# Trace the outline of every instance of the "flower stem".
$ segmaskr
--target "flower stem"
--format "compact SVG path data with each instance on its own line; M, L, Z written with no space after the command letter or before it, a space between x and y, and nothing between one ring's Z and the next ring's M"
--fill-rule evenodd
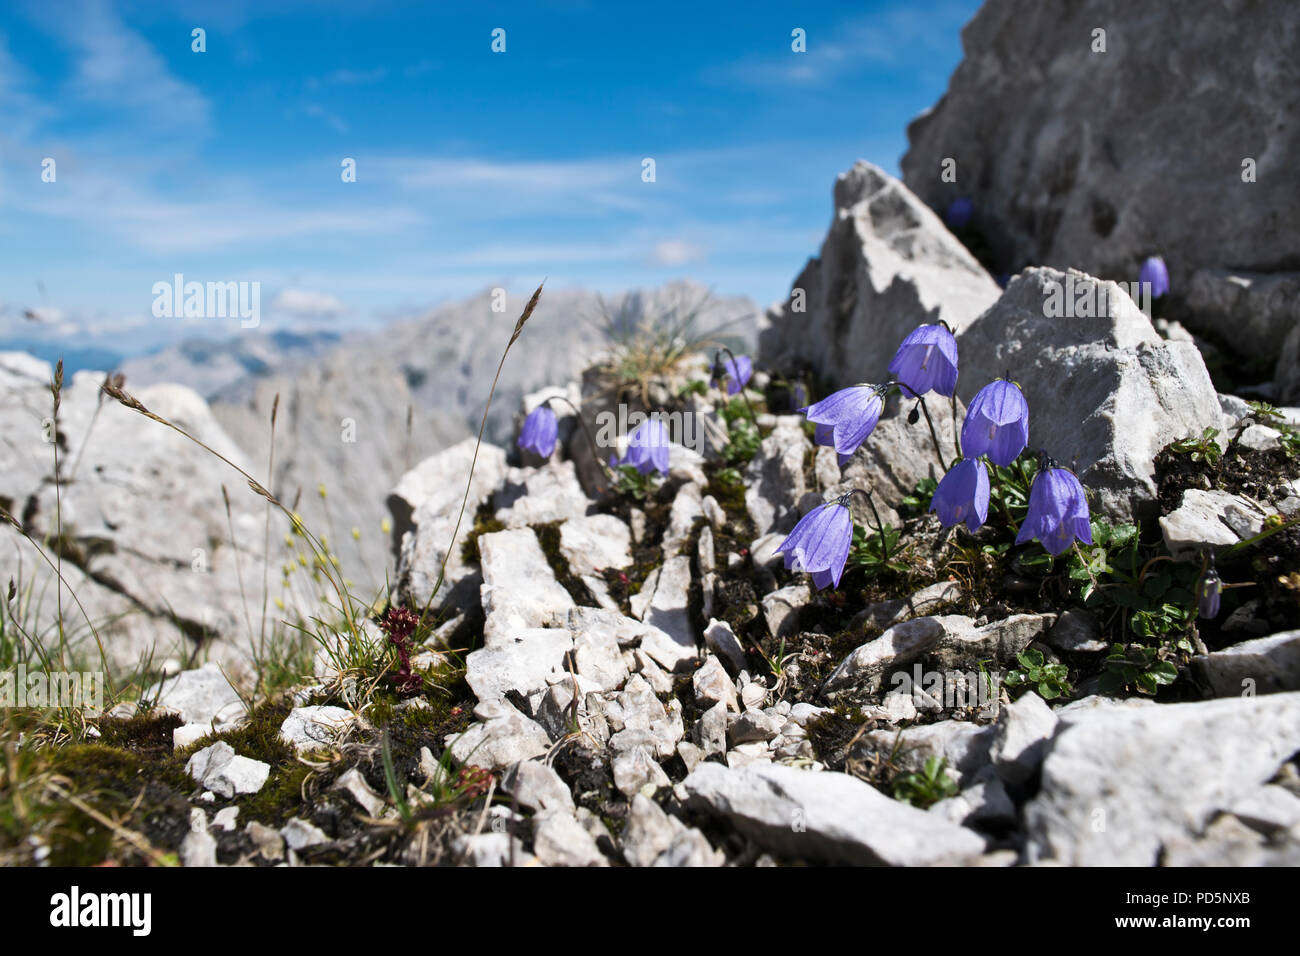
M746 393L745 386L741 385L737 379L739 391L748 411L751 422L754 425L756 432L759 431L756 415ZM718 360L718 356L724 352L731 360L733 368L739 373L739 366L735 356L728 347L722 346L715 354L715 371L721 363ZM722 388L722 380L719 376L719 387Z
M872 495L869 490L854 487L839 500L843 501L856 493L865 496L876 523L876 529L880 537L881 549L881 560L882 564L888 561L889 554L887 540L885 535L884 526L881 520Z
M942 470L947 471L951 467L945 460L934 423L924 396L917 393L909 386L901 382L895 382L899 387L907 390L919 403L926 420L938 460ZM954 419L954 431L955 429L955 417Z
M584 420L580 409L565 397L556 395L544 400L545 405L558 399L570 407L573 411L581 428L589 443L595 460L600 467L607 480L612 481L612 470L602 458L599 449Z

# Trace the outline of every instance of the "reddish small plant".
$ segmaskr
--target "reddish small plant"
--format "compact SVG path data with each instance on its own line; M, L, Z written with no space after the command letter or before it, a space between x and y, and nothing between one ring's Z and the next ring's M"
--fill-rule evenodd
M401 607L391 607L377 621L379 628L384 631L395 650L398 658L398 670L392 677L398 693L408 694L418 692L423 686L422 678L411 670L411 660L412 636L419 623L419 616L411 610Z

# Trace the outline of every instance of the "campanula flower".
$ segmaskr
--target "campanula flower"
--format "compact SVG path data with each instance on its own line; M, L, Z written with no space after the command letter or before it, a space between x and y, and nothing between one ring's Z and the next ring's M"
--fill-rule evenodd
M951 396L955 389L958 373L957 345L952 333L944 326L937 323L918 326L904 339L889 367L889 373L918 396L933 390L944 396Z
M1022 392L1016 384L1005 380L998 380L987 385L978 392L970 404L962 427L961 440L963 454L972 458L987 454L991 461L1002 467L1010 465L1028 444L1028 407Z
M1074 474L1064 468L1048 468L1038 471L1031 488L1028 513L1017 535L1016 543L1021 544L1037 538L1046 550L1055 556L1065 551L1076 540L1089 545L1093 543L1088 506L1083 488Z
M953 229L963 229L969 222L973 213L973 203L969 197L959 197L950 204L947 210L945 218L949 227Z
M661 419L652 416L639 425L629 437L627 451L621 464L634 466L641 474L648 474L654 470L666 475L669 470L669 435Z
M1213 619L1219 614L1222 590L1222 582L1214 565L1213 557L1211 554L1208 565L1198 580L1196 586L1196 594L1198 606L1198 616L1204 619Z
M807 572L812 575L814 585L819 590L828 586L838 587L851 545L854 526L849 510L840 500L821 505L804 516L775 551L785 555L785 569Z
M988 475L982 462L973 458L967 458L954 465L941 479L933 496L930 511L938 514L941 524L947 529L963 521L972 533L978 530L987 519L990 491Z
M1170 287L1169 277L1167 267L1162 257L1158 256L1153 256L1146 259L1141 265L1139 275L1139 283L1150 283L1152 299L1168 294Z
M520 448L530 450L544 458L549 458L555 449L558 432L557 417L549 405L544 402L536 407L526 418L520 432L517 443Z
M816 445L830 447L834 447L833 429L831 425L817 424L815 428L814 440ZM838 462L841 468L850 460L852 456L837 453Z
M818 443L834 447L841 459L841 465L861 445L878 423L883 406L879 386L859 385L837 391L821 401L799 409L812 422L826 429L818 428Z
M746 386L752 375L752 360L747 356L742 355L734 359L728 358L719 363L714 370L714 383L724 386L729 397L736 395Z

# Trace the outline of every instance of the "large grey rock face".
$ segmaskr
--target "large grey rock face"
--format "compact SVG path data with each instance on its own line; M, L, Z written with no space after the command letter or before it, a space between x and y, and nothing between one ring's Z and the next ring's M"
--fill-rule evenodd
M1049 860L1068 865L1149 866L1157 863L1163 845L1202 833L1217 812L1258 791L1300 748L1300 692L1144 707L1105 706L1072 712L1060 711L1061 723L1043 762L1040 793L1025 807L1030 860Z
M1300 403L1300 324L1296 324L1291 330L1284 341L1275 371L1275 385L1277 397L1280 402L1292 405Z
M768 312L758 339L761 362L785 370L806 364L837 385L882 381L898 344L916 325L944 320L955 330L965 327L998 298L997 286L969 252L949 233L937 216L902 183L870 163L860 161L837 179L834 192L834 218L818 258L810 260L794 283L790 300Z
M1135 282L1142 258L1161 252L1169 266L1174 297L1182 297L1194 272L1204 269L1276 274L1300 269L1294 230L1300 219L1300 191L1289 158L1300 151L1300 69L1294 53L1300 43L1300 8L1293 4L1244 3L1239 0L1190 0L1177 6L1136 4L1119 0L992 0L983 5L961 34L966 55L938 104L914 120L908 130L910 149L900 162L907 185L932 207L945 208L957 195L973 197L976 227L986 236L999 271L1013 273L1029 265L1072 267L1106 278ZM1185 317L1251 349L1271 360L1290 322L1277 322L1252 341L1236 339L1243 328L1230 314L1205 310ZM943 160L956 162L956 183L941 181ZM1243 160L1254 159L1256 182L1243 182ZM1105 52L1094 52L1097 28L1105 29Z
M852 865L923 865L975 856L983 850L984 841L971 831L888 797L856 778L840 773L807 771L779 765L752 764L736 771L715 763L703 763L681 785L687 795L686 806L720 814L762 846L790 857Z
M249 664L250 633L261 613L265 501L251 493L237 472L183 436L107 398L100 400L102 375L85 371L65 381L59 418L61 484L56 507L53 473L54 450L49 366L30 360L7 362L0 383L0 429L5 467L0 472L0 501L54 559L53 542L62 530L64 574L100 634L109 666L136 667L144 657L188 659L201 650L239 676ZM0 580L14 579L29 613L28 625L48 639L56 613L54 573L32 546L5 525L0 543ZM135 395L144 405L247 470L253 468L217 422L205 401L183 385L164 385L141 389ZM64 588L64 620L81 659L99 665L99 652L81 611ZM271 596L285 598L285 612L272 608L273 617L315 610L314 594L282 592L277 572L270 579ZM272 513L272 563L280 562L287 521ZM223 502L222 485L229 489L230 517Z
M325 536L360 598L368 601L393 577L394 557L388 536L381 528L388 515L384 496L416 463L470 434L465 421L442 410L416 407L404 377L390 364L356 349L325 355L292 370L232 389L213 402L213 414L254 463L253 473L264 483L271 441L270 412L279 395L275 435L274 470L268 487L285 503L294 502L308 529ZM469 468L458 481L463 491ZM326 498L317 492L323 485ZM407 429L408 408L412 419Z
M1013 279L999 301L958 337L961 372L957 390L967 402L983 385L1010 372L1025 393L1029 409L1029 450L1042 449L1067 468L1075 460L1081 482L1096 493L1098 510L1113 518L1127 518L1154 501L1154 456L1169 442L1222 425L1222 411L1202 358L1192 342L1163 340L1121 287L1076 272L1032 267Z

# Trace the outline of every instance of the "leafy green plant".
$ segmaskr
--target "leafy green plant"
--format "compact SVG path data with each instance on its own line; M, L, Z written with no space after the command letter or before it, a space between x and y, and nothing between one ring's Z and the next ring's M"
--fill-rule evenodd
M1172 684L1178 676L1177 669L1173 663L1162 658L1161 649L1135 644L1124 645L1115 644L1103 664L1104 669L1099 679L1099 687L1105 693L1119 693L1131 688L1143 694L1154 695L1160 686Z
M761 434L748 418L741 417L731 421L729 428L729 441L724 450L723 454L726 461L734 465L744 464L753 458L761 443Z
M946 759L932 755L926 759L921 772L913 772L896 778L893 785L893 794L894 798L908 804L924 809L943 799L956 795L959 791L958 785L948 776L946 768Z
M938 479L927 477L918 482L912 491L901 500L902 507L914 513L923 513L928 510L935 491L938 485Z
M1193 462L1215 465L1221 460L1222 450L1216 440L1220 430L1207 425L1200 436L1189 436L1172 442L1168 447L1171 452L1182 455L1188 455Z
M846 565L860 569L867 576L875 576L887 571L902 573L908 570L907 564L897 559L903 550L900 546L901 532L888 524L880 531L871 530L855 525L849 553Z
M653 493L656 486L656 479L653 473L643 474L635 467L630 465L625 465L615 468L616 482L616 490L621 494L627 494L639 501L644 501Z
M1047 662L1039 650L1031 648L1016 655L1020 668L1009 670L1003 681L1005 686L1019 692L1016 697L1030 689L1035 689L1044 700L1051 700L1063 696L1069 696L1073 691L1068 679L1068 669L1065 664L1057 662Z
M1167 555L1141 545L1138 528L1130 524L1112 525L1096 519L1092 523L1094 546L1077 549L1070 554L1067 575L1076 587L1085 607L1102 610L1117 609L1124 614L1127 628L1138 638L1167 641L1183 647L1192 625L1195 612L1194 580L1198 572L1192 564L1174 562Z

